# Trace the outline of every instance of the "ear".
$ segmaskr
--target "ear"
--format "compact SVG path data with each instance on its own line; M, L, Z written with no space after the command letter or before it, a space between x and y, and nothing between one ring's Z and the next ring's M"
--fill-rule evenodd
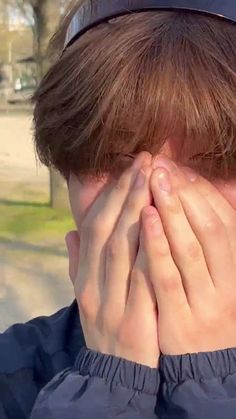
M74 286L75 283L78 270L79 262L79 253L80 239L77 231L72 231L66 234L65 240L68 252L69 260L69 275L71 280Z

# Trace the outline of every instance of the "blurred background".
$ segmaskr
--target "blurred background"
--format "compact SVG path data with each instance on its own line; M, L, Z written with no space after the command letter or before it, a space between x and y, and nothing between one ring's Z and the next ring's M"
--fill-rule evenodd
M40 315L49 315L72 302L74 297L72 287L68 275L67 253L64 242L65 233L74 227L69 208L65 184L58 174L45 168L37 162L32 139L32 107L30 99L38 83L50 64L46 53L49 40L56 29L69 0L0 0L0 333L14 323L23 322Z

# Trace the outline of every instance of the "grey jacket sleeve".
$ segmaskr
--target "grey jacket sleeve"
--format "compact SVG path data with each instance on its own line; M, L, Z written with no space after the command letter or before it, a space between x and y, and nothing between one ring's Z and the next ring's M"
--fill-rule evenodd
M31 419L45 418L50 419L110 419L156 419L236 419L236 349L232 349L208 353L190 354L178 356L160 356L160 369L153 369L114 357L83 349L80 353L73 369L67 369L53 379L40 394L34 407Z
M165 356L161 357L160 368L161 378L159 412L160 418L165 419L231 419L236 419L236 349L228 349L224 350L207 353L190 354L178 356Z
M159 371L154 369L118 358L88 350L83 348L78 357L73 368L65 370L54 378L40 393L33 410L30 419L107 419L156 419L156 397L159 387Z

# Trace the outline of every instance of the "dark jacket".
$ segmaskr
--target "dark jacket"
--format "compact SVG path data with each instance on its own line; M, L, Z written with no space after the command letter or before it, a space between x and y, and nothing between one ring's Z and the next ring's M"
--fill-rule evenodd
M174 418L185 419L236 419L236 349L232 349L206 353L176 356L161 356L159 369L153 369L114 357L87 350L84 345L84 339L79 320L76 301L69 307L61 310L52 316L37 318L23 325L14 325L0 336L0 419L142 419L170 419Z

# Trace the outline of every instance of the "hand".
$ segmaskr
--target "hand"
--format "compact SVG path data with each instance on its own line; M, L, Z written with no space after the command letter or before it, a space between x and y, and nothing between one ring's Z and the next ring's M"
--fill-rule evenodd
M151 367L158 367L159 351L157 332L157 310L155 296L146 271L142 234L140 238L140 216L142 208L151 203L150 184L150 179L152 171L151 163L152 161L151 154L143 152L136 159L133 166L125 171L118 181L113 182L104 188L82 221L80 240L79 241L77 233L70 233L66 238L70 260L70 273L79 307L82 325L87 345L90 349L124 358ZM138 173L142 175L143 185L134 186Z
M154 171L151 177L151 186L155 207L145 208L142 213L142 232L144 239L144 246L149 268L150 278L154 288L158 305L158 330L160 350L164 354L174 355L198 352L212 351L236 347L236 212L213 185L203 178L197 175L190 180L187 175L195 173L179 167L169 160L163 163L160 159L159 166L165 166L168 170L160 168ZM163 190L158 186L159 178L161 182ZM168 177L170 182L168 187Z

